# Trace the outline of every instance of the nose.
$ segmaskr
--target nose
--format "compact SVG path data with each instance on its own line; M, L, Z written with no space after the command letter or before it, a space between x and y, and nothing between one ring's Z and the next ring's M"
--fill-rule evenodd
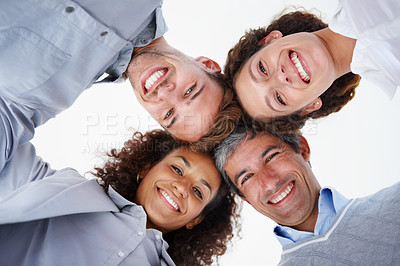
M280 83L285 84L291 84L291 79L287 70L285 67L286 66L281 65L278 69L277 73L277 77Z
M279 182L279 177L278 173L274 170L270 168L265 167L259 172L258 181L260 186L265 189L272 190L275 188L277 182Z
M167 83L165 84L161 84L158 87L156 92L159 100L175 102L177 95L175 88L176 88L174 84L172 83Z
M172 187L177 191L179 195L177 196L181 196L183 198L187 198L188 194L188 184L186 182L182 181L175 181L173 182L172 183Z
M279 182L280 178L278 174L273 170L264 168L259 174L258 177L258 185L261 191L260 195L261 197L261 202L267 202L267 198L274 193Z

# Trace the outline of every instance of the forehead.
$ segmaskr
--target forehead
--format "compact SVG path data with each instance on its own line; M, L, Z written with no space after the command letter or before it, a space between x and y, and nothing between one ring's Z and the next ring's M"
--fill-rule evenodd
M264 133L266 134L260 134L252 138L250 137L245 141L238 146L233 153L228 159L225 168L226 172L230 172L234 171L242 166L255 161L261 160L262 155L265 150L269 147L274 146L282 146L284 143L277 138L271 135Z
M248 150L246 151L253 150L251 151L263 150L265 146L266 147L273 145L282 145L283 143L281 140L274 136L266 133L261 133L253 137L248 137L248 139L240 144L235 151L232 156L243 155L243 151Z
M265 100L266 88L263 87L263 84L255 82L251 77L250 72L250 67L255 55L253 55L242 67L237 74L234 81L234 87L237 95L241 104L247 113L252 117L257 117L263 115L269 111L266 107Z
M220 179L219 173L217 169L211 156L203 153L196 152L184 147L181 147L171 152L166 158L170 160L177 160L182 162L186 167L186 172L191 174L200 179L204 179L210 182L217 182L217 185L219 185Z

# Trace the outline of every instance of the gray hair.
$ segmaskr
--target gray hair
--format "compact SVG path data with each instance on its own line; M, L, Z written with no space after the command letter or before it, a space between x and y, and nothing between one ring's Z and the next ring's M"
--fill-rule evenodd
M232 133L221 143L215 148L214 157L217 168L222 175L225 181L229 184L230 188L240 196L243 197L245 196L239 191L235 185L231 180L225 170L225 167L229 158L231 158L239 146L261 134L268 134L273 136L286 143L291 146L296 153L299 153L300 151L299 137L295 134L290 133L286 134L278 134L266 128L259 130L252 127L241 121L236 126Z

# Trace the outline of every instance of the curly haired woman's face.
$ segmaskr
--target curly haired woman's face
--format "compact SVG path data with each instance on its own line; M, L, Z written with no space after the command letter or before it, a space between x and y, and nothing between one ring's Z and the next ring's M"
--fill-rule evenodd
M209 156L191 151L182 147L171 152L161 161L150 169L144 176L138 188L135 199L135 203L142 205L148 216L148 227L158 229L164 233L178 229L185 225L189 229L199 223L203 218L201 214L205 206L213 200L218 191L221 181L220 176L212 160Z
M305 33L305 32L293 34L283 37L279 31L273 31L261 41L267 44L251 57L242 67L235 77L235 88L241 103L248 114L257 119L262 120L266 120L273 117L284 116L292 113L301 110L303 115L319 109L322 104L321 100L318 98L333 82L337 78L333 60L328 50L319 37L312 33Z

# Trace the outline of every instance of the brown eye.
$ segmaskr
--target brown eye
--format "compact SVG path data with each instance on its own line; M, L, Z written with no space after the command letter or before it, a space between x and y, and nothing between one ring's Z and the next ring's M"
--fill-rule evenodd
M242 179L241 184L242 185L251 178L254 174L250 173L252 174L248 174Z
M280 153L278 152L276 152L266 158L265 163L266 164L270 161L277 155Z
M203 199L203 196L200 190L194 187L193 189L197 196L201 199Z
M181 176L182 176L182 172L178 167L171 165L173 166L171 166L176 173Z

